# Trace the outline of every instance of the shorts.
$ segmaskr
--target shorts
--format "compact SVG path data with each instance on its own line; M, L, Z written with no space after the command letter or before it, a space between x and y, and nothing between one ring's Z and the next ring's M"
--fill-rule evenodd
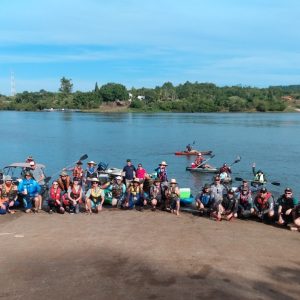
M91 208L94 209L101 205L101 201L99 201L95 202L91 200L90 202L91 204Z

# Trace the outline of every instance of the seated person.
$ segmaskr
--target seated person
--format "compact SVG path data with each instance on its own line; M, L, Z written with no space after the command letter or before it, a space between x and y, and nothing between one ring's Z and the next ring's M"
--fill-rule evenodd
M133 179L130 185L127 189L127 194L126 199L124 202L124 203L123 207L126 208L132 209L133 208L136 206L137 209L142 209L143 206L147 205L147 203L146 199L144 199L143 189L141 188L139 179L138 178L134 178L136 179Z
M214 168L210 165L203 162L205 162L205 159L200 152L197 155L197 156L195 160L191 165L192 168L204 168L202 169L210 168Z
M126 190L126 186L122 181L122 177L120 176L118 176L110 182L108 182L101 187L110 191L111 191L112 197L112 205L113 207L116 206L120 207L124 201L125 199Z
M156 210L157 206L161 207L162 205L163 196L162 198L163 192L160 183L161 183L159 178L155 178L153 184L150 188L150 201L153 212L154 211Z
M220 206L219 207L219 211L218 213L224 216L227 221L229 221L233 218L237 218L238 202L233 189L229 189L226 195L224 196Z
M267 191L267 190L264 186L263 189L262 187L254 200L254 214L259 218L262 220L271 219L273 219L274 215L274 199L271 193Z
M65 210L63 207L62 196L62 191L60 187L59 186L57 181L53 181L53 182L49 190L49 196L48 200L49 212L51 214L54 212L61 213L59 214L64 214Z
M93 178L90 180L91 184L91 188L87 191L86 196L86 204L87 212L91 214L94 210L95 213L101 212L102 208L104 201L104 190L99 187L99 182L98 178Z
M294 196L293 198L293 193L291 188L286 188L283 195L281 195L277 201L278 208L277 213L278 211L278 219L277 224L282 225L286 225L290 223L293 223L294 219L294 213L295 209L299 202Z
M32 211L37 213L40 206L40 199L39 195L40 195L41 188L38 183L34 180L32 175L31 172L26 171L28 172L25 173L25 178L21 180L21 181L18 186L18 191L21 195L23 199L23 204L25 212L28 213Z
M170 205L171 213L175 213L178 217L179 216L180 204L180 191L176 181L176 179L171 179L170 184L166 191L166 207L167 209Z
M78 214L79 212L79 206L82 202L83 193L81 185L79 184L80 180L80 178L75 177L73 178L73 182L70 187L69 185L68 192L68 197L64 199L64 201L63 202L66 208L66 210L70 212L70 213L74 213Z
M245 186L238 190L237 196L238 202L238 216L241 218L247 218L254 214L253 201L251 193L251 191L248 186Z
M205 184L201 191L196 197L196 206L197 208L202 214L206 212L209 213L210 213L213 205L213 200L210 189L210 185L209 184Z
M13 214L15 211L10 209L17 204L17 196L18 198L17 191L18 193L17 188L18 187L13 184L11 176L8 175L4 177L4 182L0 187L0 214L4 214L9 213Z

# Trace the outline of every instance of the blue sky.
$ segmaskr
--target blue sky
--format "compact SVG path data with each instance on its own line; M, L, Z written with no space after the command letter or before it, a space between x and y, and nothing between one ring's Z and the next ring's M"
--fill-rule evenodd
M186 81L211 82L221 86L238 84L262 87L283 84L300 84L300 1L296 0L172 0L154 0L150 1L134 0L84 0L43 0L0 0L0 93L10 95L10 73L14 73L17 91L38 91L42 89L58 91L60 80L63 76L72 79L74 90L88 91L93 89L96 81L101 85L111 81L121 83L129 87L154 87L168 81L178 84Z

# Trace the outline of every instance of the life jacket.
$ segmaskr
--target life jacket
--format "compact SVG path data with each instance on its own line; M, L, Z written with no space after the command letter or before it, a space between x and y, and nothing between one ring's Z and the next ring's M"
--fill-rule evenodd
M140 194L141 190L139 186L136 187L132 185L133 186L130 186L129 190L131 195L136 196L139 194Z
M203 192L201 193L199 198L201 202L205 205L206 205L210 202L211 198L211 194L209 193L205 193Z
M120 184L120 185L116 183L112 185L112 196L115 198L120 198L122 196L123 192L123 183Z
M239 198L241 205L245 205L249 204L249 200L248 202L249 197L251 194L252 193L248 191L245 195L241 192L240 193Z
M91 200L96 203L96 202L100 202L101 201L102 189L98 187L97 186L96 190L92 188L91 190L90 197Z
M15 197L17 193L17 190L14 189L14 185L12 183L10 187L6 187L8 186L4 183L1 188L1 198L8 198L9 200L13 200Z
M201 156L199 157L197 157L194 162L195 165L197 166L201 164L204 160L205 159Z
M169 187L168 190L168 194L171 200L174 200L178 198L179 197L177 193L176 192L176 188L174 187Z
M87 175L87 178L97 178L98 176L97 177L97 172L96 168L92 167L94 168L87 168L86 173L87 173L86 177Z
M73 186L70 194L73 199L78 199L80 196L81 190L81 186L78 185L78 189L77 192L74 186Z
M167 178L167 173L165 169L161 170L163 169L159 168L158 172L157 176L158 174L158 177L162 183L163 182L168 181Z
M75 166L73 170L73 177L76 177L81 179L83 176L83 170L81 166Z
M152 198L161 197L162 195L162 191L160 186L156 187L158 186L154 185L150 188L150 194Z
M257 196L256 200L259 205L261 209L262 210L268 208L269 204L268 203L269 198L271 197L271 193L267 192L266 197L263 199L262 199L260 194Z
M254 178L254 181L261 183L264 183L265 182L265 178L263 173L262 172L260 176L258 173L257 173Z
M55 189L52 185L49 192L50 194L50 198L53 200L60 200L61 196L61 189L62 188L58 187Z
M220 173L227 172L225 173L230 174L231 171L229 167L227 166L222 166L219 171Z
M70 187L71 181L69 176L67 176L65 180L62 180L61 176L57 181L61 190L67 192L69 187Z

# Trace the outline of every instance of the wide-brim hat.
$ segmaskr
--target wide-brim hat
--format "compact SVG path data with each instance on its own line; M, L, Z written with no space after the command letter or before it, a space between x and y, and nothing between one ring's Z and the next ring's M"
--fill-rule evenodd
M176 179L171 179L170 184L177 184L177 183Z
M139 178L134 178L132 181L132 183L140 183L140 182Z
M86 164L91 164L96 165L96 162L92 161L90 161Z
M62 171L60 175L61 176L68 176L68 175L66 171Z
M206 189L212 187L208 184L205 184L203 188Z
M163 161L158 165L162 165L167 166L169 165L164 161Z
M120 176L116 176L116 178L114 179L118 180L122 180L122 177Z
M97 178L93 178L92 177L91 182L98 182L99 184L99 179Z
M159 182L160 184L161 180L159 178L155 178L153 182L154 183Z
M29 176L33 177L32 173L28 171L26 171L25 174L25 176Z
M10 175L6 175L4 178L4 181L12 181L12 179Z

